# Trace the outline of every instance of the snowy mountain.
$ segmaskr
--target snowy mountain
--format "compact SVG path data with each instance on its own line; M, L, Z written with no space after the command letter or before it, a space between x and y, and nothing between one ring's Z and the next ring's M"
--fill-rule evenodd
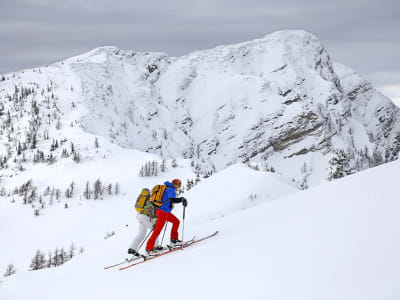
M400 272L398 230L396 181L399 165L397 161L400 140L399 109L354 71L343 65L331 61L327 51L314 35L303 31L282 31L253 41L197 52L181 57L171 57L162 53L142 53L105 47L47 66L0 76L0 256L0 287L0 300L37 299L130 299L134 297L150 299L243 299L398 299ZM184 239L204 236L219 229L218 236L203 243L124 271L103 268L125 258L127 248L138 230L134 202L140 190L173 178L181 178L185 186L180 192L190 201L186 211ZM159 280L156 287L152 278L162 270L172 280ZM182 208L178 203L172 211L182 220ZM336 179L362 170L366 171L326 183L326 179ZM167 232L164 244L170 239Z
M218 171L238 162L250 162L254 167L274 171L294 181L303 188L317 184L327 178L336 178L396 159L400 148L399 109L356 73L344 66L332 62L327 51L314 35L303 31L284 31L271 34L261 39L238 44L222 46L176 58L162 53L143 53L120 50L114 47L104 47L50 66L4 75L0 87L2 119L3 164L22 170L25 161L34 161L34 152L47 162L76 155L67 148L71 142L83 150L77 152L88 157L102 157L84 153L95 142L81 144L84 139L74 137L95 135L123 147L156 154L166 158L181 157L191 159L196 172ZM38 154L35 149L45 152Z

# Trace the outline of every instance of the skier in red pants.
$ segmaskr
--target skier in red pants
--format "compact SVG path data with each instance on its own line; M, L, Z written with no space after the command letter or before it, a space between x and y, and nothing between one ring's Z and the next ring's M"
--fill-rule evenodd
M146 250L147 254L155 254L157 251L154 250L154 245L156 240L158 236L162 230L166 222L171 222L173 226L172 226L170 239L171 239L170 245L174 247L182 245L182 241L178 239L178 230L180 222L178 218L174 216L171 212L172 208L172 203L182 203L185 208L187 205L187 201L184 197L176 198L176 189L181 188L181 181L178 179L174 179L172 183L167 181L163 184L167 187L166 188L162 197L162 205L156 209L157 219L154 230L148 241L146 246Z

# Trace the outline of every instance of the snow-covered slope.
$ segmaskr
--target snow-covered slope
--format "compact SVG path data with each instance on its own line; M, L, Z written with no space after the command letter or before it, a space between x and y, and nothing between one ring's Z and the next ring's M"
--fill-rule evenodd
M273 201L268 201L268 195L278 191L291 192L291 186L285 186L276 176L250 170L242 166L235 166L201 182L186 194L190 202L186 212L185 236L200 235L219 229L220 233L217 237L187 249L123 271L112 269L104 271L103 266L117 262L122 257L136 230L131 203L127 198L106 201L94 206L84 204L80 217L72 220L70 212L58 211L60 231L58 242L69 232L74 232L75 238L86 236L79 241L85 243L86 251L60 267L28 272L21 267L27 261L21 261L16 274L7 278L0 287L0 299L14 300L21 299L130 299L135 298L158 299L226 299L342 299L398 299L400 295L398 283L400 279L400 242L396 238L400 233L398 213L400 204L397 198L397 175L400 167L399 162L393 162L305 191L300 191ZM30 220L30 238L22 232L21 249L38 243L36 230L40 228L44 236L53 234L46 223L50 223L51 216L44 215L42 219ZM214 215L213 195L220 196L223 182L231 182L228 188L229 201L225 200L225 210L217 202L218 215ZM252 206L245 202L243 187L251 186L251 191L259 202ZM107 240L102 234L106 228L115 229L116 234ZM6 224L15 227L21 226L21 222L9 220ZM155 274L164 274L161 280L154 281ZM175 212L179 217L182 212L176 208ZM265 184L271 184L267 190Z
M303 188L317 184L329 177L334 178L371 167L397 158L400 147L399 109L353 71L339 64L333 64L326 49L313 34L302 31L280 31L256 40L192 53L186 56L174 58L162 53L143 53L120 50L114 47L104 47L50 66L5 75L0 83L0 94L3 132L0 136L4 142L2 159L12 166L19 143L23 146L15 161L20 169L22 154L28 162L33 160L34 136L46 158L53 140L73 142L78 145L89 138L73 138L77 135L94 135L122 146L160 155L167 158L178 157L190 158L195 169L201 172L218 171L238 162L251 162L261 168L275 171L296 182ZM93 139L80 147L87 150L93 143ZM57 159L61 156L62 146L53 153Z

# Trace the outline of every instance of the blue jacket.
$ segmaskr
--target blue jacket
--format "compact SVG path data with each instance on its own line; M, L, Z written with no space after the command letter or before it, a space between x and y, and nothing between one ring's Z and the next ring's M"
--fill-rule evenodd
M161 209L162 211L169 212L172 210L172 203L167 199L172 198L176 198L175 188L171 182L166 181L164 184L165 186L166 184L166 188L163 195L162 200L162 206L157 209Z

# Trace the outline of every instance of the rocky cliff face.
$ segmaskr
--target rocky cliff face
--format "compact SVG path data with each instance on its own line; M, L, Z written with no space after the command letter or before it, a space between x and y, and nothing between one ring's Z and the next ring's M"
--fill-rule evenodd
M193 166L200 171L218 170L237 162L247 162L257 168L273 170L293 179L303 187L317 183L326 178L335 178L398 158L400 135L399 110L355 72L340 64L333 64L326 49L313 34L302 31L284 31L274 33L258 40L201 51L177 58L161 53L141 53L109 47L98 48L88 53L45 68L5 75L5 80L0 83L0 98L4 112L9 110L17 120L36 118L37 124L30 125L31 135L25 134L28 127L10 130L10 119L3 113L3 140L9 135L8 147L4 148L4 157L13 158L12 150L20 142L30 148L33 133L38 133L36 138L43 139L45 131L60 124L74 124L86 133L102 136L124 147L130 147L168 157L184 157L193 159ZM33 88L31 93L15 104L15 91L24 87ZM62 128L49 132L56 138L66 134ZM33 101L40 107L40 113L34 113Z

